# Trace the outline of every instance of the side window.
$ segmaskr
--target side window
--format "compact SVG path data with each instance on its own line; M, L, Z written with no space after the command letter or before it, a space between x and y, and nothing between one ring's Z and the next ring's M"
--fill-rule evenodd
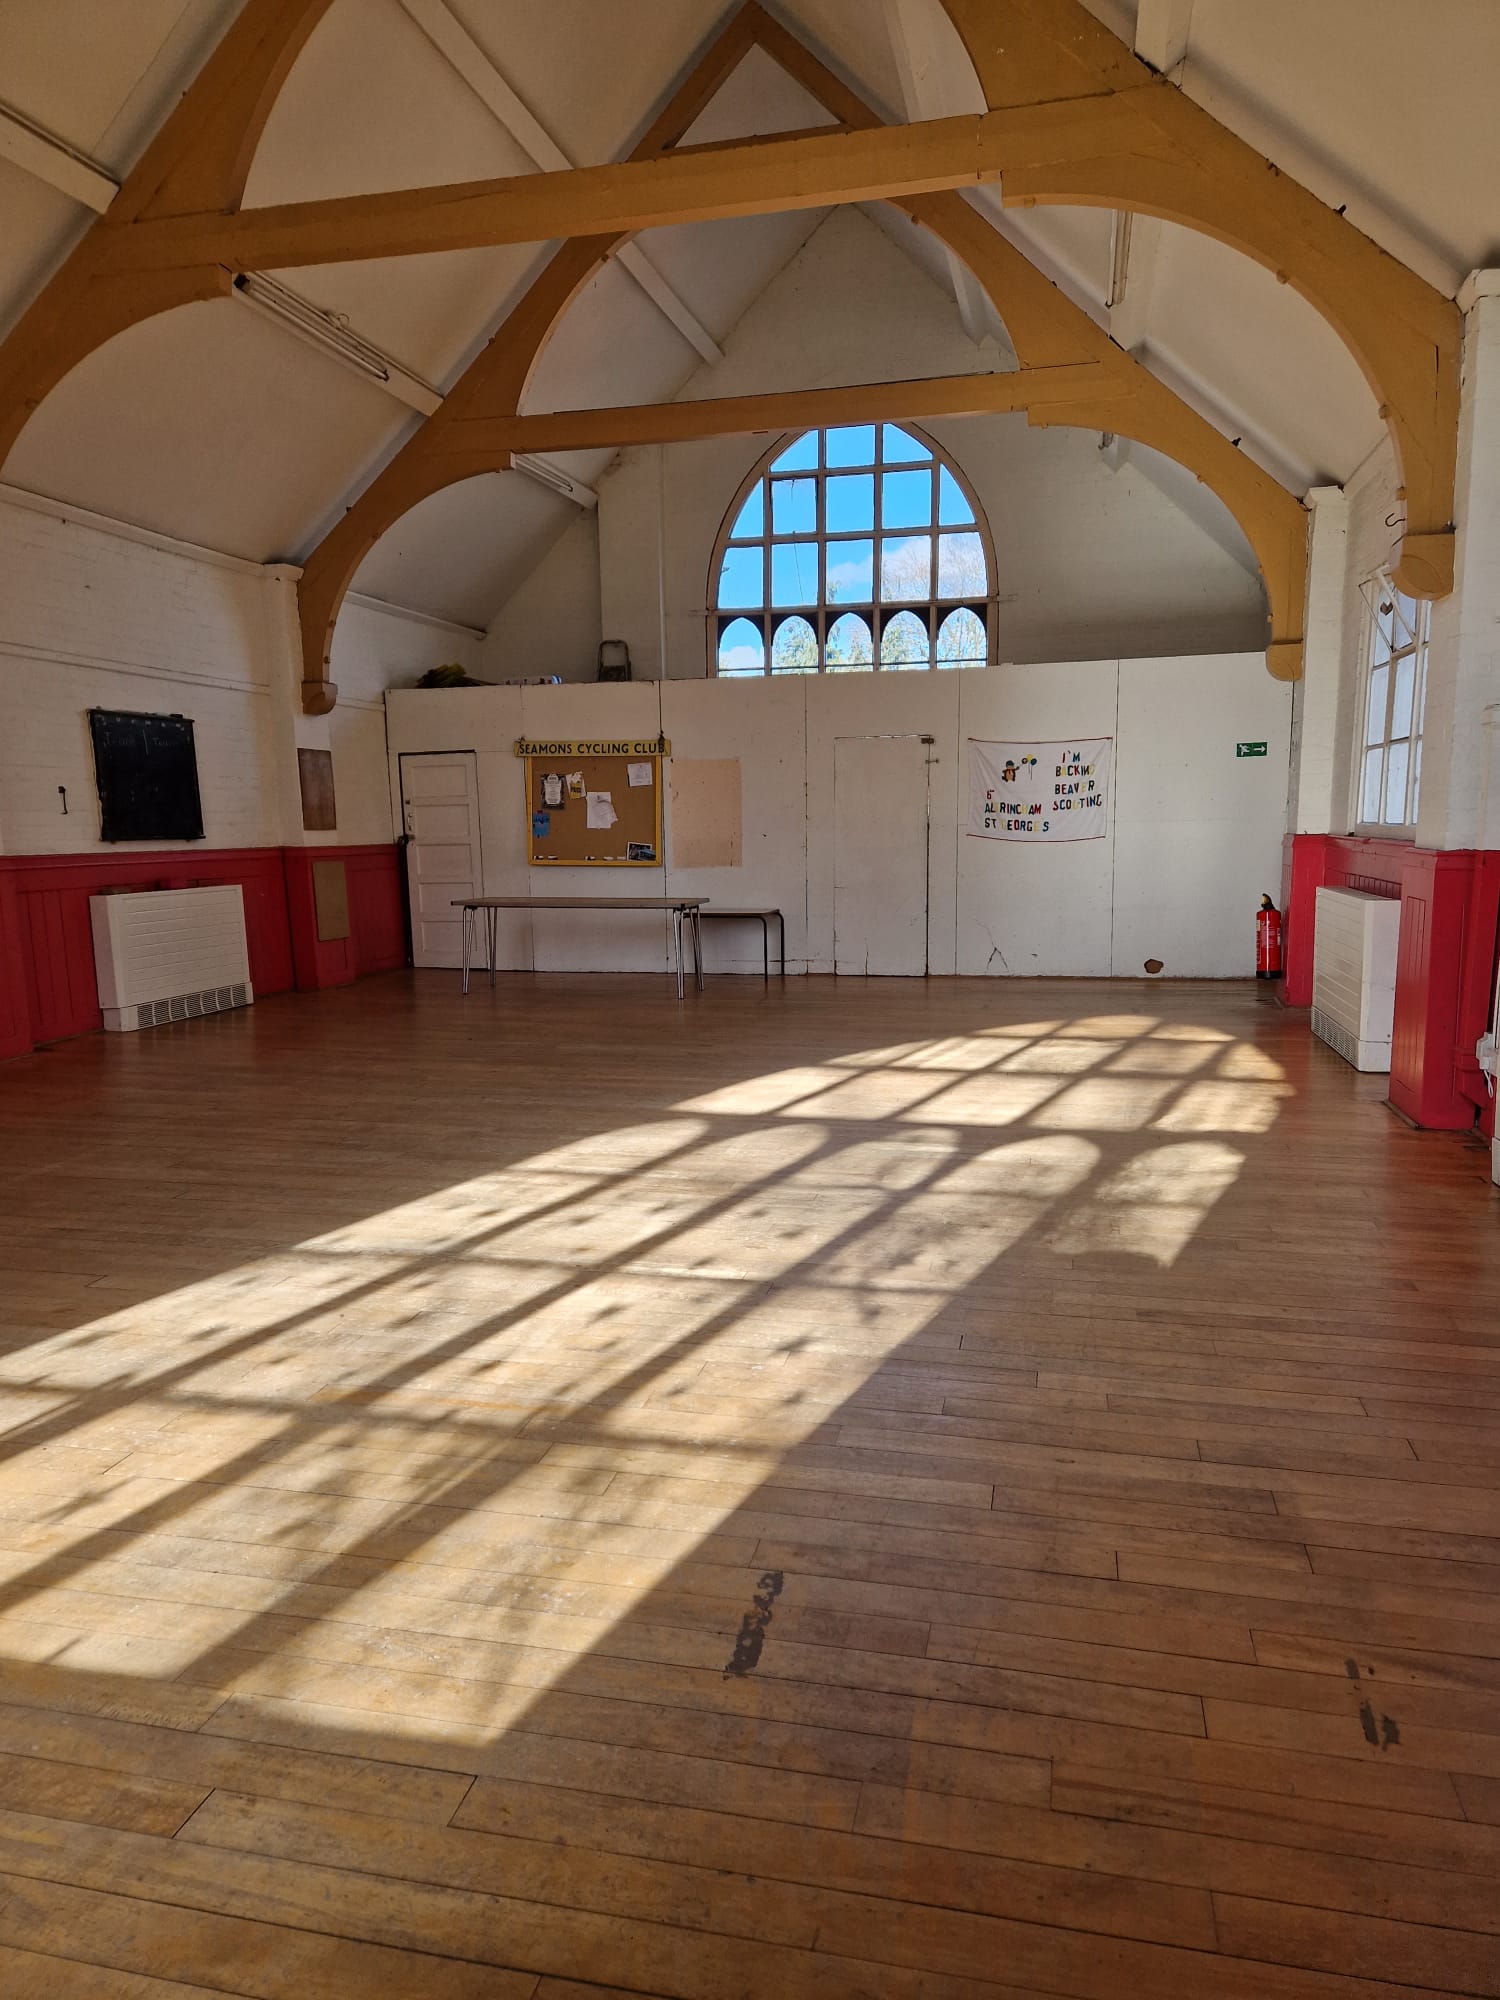
M1361 828L1413 827L1417 819L1420 791L1423 716L1426 690L1430 605L1398 591L1387 572L1379 571L1362 588L1366 606L1365 689L1361 711L1362 729L1357 753L1355 819Z

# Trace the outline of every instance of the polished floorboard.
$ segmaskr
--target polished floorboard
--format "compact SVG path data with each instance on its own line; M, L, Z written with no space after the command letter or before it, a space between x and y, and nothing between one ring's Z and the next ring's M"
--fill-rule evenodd
M664 978L511 977L460 1000L455 975L404 974L153 1033L73 1041L0 1069L0 1993L23 1999L598 2000L625 1994L696 2000L1398 2000L1500 1993L1500 1211L1479 1144L1406 1129L1357 1076L1251 984L717 979L681 1004Z

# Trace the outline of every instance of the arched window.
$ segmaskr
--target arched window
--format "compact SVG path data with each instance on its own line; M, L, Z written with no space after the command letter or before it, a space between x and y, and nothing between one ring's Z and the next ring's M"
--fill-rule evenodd
M983 666L995 657L994 564L990 534L968 481L935 444L908 426L864 424L804 432L775 446L737 493L715 544L709 591L709 671L727 679L789 673L903 671Z

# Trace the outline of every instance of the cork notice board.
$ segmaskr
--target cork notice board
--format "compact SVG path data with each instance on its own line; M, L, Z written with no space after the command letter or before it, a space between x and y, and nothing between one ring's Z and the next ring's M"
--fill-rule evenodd
M659 867L662 862L662 759L670 754L670 745L660 737L651 739L545 740L519 738L513 749L524 762L529 865Z

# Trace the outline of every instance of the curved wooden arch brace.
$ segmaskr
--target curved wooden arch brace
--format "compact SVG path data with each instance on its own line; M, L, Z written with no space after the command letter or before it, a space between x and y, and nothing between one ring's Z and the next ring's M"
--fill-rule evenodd
M332 0L246 0L246 4L125 182L106 214L100 217L0 346L0 465L40 400L89 354L131 325L177 305L228 294L233 273L211 261L171 272L109 271L112 252L137 220L209 209L232 214L240 205L251 160L284 79Z
M1379 403L1397 454L1406 517L1396 581L1419 598L1443 596L1453 589L1453 524L1462 321L1456 306L1153 71L1077 0L942 0L971 58L991 110L1046 109L1048 130L1029 161L1006 170L1000 187L1004 205L1063 204L1134 210L1191 227L1248 254L1305 297L1333 325L1357 361Z
M1215 491L1239 522L1261 565L1272 612L1267 667L1277 679L1296 680L1301 675L1307 516L1298 501L1122 350L956 193L914 197L900 204L968 264L1004 319L1024 368L1037 370L1073 362L1104 363L1109 388L1081 401L1029 405L1028 421L1116 431L1180 461ZM448 397L307 559L299 587L304 703L312 714L326 712L337 698L327 677L337 614L360 564L378 539L411 507L442 487L510 464L508 449L492 444L483 452L459 444L478 420L514 418L547 340L580 288L622 241L624 236L567 241ZM665 148L679 138L753 43L762 47L846 127L868 129L880 123L874 111L790 33L750 0L666 107L632 158Z

